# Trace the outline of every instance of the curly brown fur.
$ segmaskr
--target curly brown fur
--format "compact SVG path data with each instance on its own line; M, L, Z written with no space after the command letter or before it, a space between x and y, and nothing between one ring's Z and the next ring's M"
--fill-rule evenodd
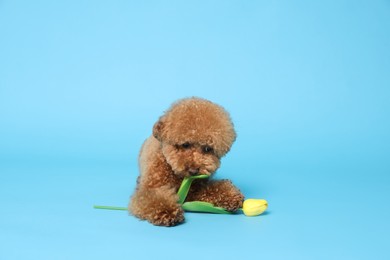
M209 101L198 98L190 98L180 100L172 105L170 109L157 121L153 128L153 135L146 140L141 149L139 157L140 174L135 192L129 204L129 210L134 216L148 221L156 225L171 226L184 222L184 213L178 201L177 191L184 177L192 175L203 174L211 175L220 167L220 160L230 149L236 137L235 131L229 115L223 108ZM233 212L241 207L244 197L238 189L228 180L215 181L211 180L195 181L188 194L187 201L205 201Z
M194 183L190 189L189 193L185 201L203 201L211 203L215 206L224 208L229 211L234 211L242 207L244 197L238 189L234 186L230 180L220 180L216 181L212 180L205 183L203 182Z

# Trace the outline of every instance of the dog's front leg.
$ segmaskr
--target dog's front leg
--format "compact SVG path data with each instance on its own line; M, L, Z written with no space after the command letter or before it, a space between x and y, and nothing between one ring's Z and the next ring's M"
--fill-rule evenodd
M164 226L173 226L178 224L184 221L184 212L179 203L178 205L178 197L176 193L174 188L170 188L169 186L164 186L156 188L146 188L141 186L140 185L131 199L129 206L130 213L141 219L146 220L155 225Z
M194 184L191 188L187 197L186 201L203 201L211 203L215 206L221 207L229 211L233 212L242 207L244 196L239 189L234 186L230 180L216 180L218 181L199 182Z

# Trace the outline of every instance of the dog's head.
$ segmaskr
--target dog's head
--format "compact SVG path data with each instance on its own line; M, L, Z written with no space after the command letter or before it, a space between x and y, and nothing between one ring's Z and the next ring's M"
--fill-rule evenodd
M233 124L228 113L222 107L204 99L196 98L189 98L180 100L172 105L170 109L165 113L153 127L153 135L161 142L163 154L175 173L182 176L186 176L202 174L212 175L220 166L220 158L226 154L235 140L236 136Z

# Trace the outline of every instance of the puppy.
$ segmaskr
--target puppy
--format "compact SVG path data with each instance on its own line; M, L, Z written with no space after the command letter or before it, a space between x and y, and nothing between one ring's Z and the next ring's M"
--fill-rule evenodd
M137 180L137 186L129 204L129 212L140 219L146 220L155 225L166 226L174 226L184 221L184 213L178 201L177 192L184 177L193 175L204 174L211 175L220 167L220 160L230 149L236 137L234 127L229 115L222 107L204 99L196 98L187 98L176 102L170 108L155 124L153 128L153 135L145 141L140 151L139 160L140 175ZM228 180L213 180L209 178L194 181L187 196L186 201L205 201L232 212L241 207L244 197L238 189Z

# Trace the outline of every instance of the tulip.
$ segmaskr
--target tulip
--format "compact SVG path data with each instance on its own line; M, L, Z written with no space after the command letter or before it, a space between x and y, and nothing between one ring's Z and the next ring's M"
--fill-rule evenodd
M182 207L185 211L196 212L212 213L221 214L233 214L221 207L214 206L213 204L206 202L199 201L195 201L185 202L186 197L192 183L196 179L204 179L210 177L207 175L198 175L184 178L180 187L177 194L179 199L178 202ZM243 204L243 208L241 209L246 216L256 216L262 214L267 208L268 204L266 200L262 199L246 199ZM127 208L123 207L101 206L93 206L97 209L122 210L127 210Z
M266 200L262 199L248 199L244 201L242 210L246 216L256 216L262 214L267 208L268 204Z

